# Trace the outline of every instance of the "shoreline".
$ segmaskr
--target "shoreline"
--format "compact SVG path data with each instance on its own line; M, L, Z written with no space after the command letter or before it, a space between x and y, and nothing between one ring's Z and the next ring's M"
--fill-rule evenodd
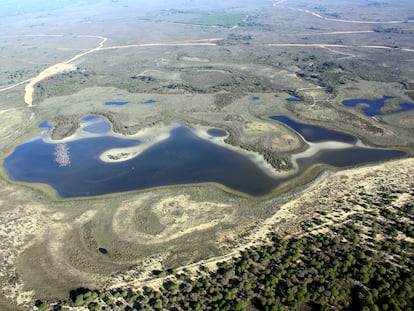
M181 126L187 127L195 136L236 152L247 157L259 167L264 172L276 180L281 179L279 184L266 194L256 196L229 188L216 182L192 183L177 185L165 185L158 187L139 189L123 192L111 193L89 197L59 197L53 187L46 184L35 184L15 181L10 178L5 169L2 175L11 183L17 183L35 189L43 191L54 200L66 200L96 198L117 195L121 193L139 193L150 189L171 188L184 185L189 186L213 185L226 192L235 194L255 200L266 200L291 190L296 186L303 186L312 182L324 173L341 170L322 163L315 163L298 174L299 170L297 160L312 156L321 150L332 150L344 148L359 147L371 148L359 140L353 144L331 141L316 143L311 143L307 141L299 134L304 147L300 149L299 153L290 153L289 157L293 164L293 169L286 171L277 171L260 153L228 144L226 140L230 135L228 130L222 129L228 135L218 137L208 134L208 130L217 127L195 124L189 124L184 121L173 121L168 125L161 125L146 127L131 135L124 135L114 132L112 122L105 117L97 114L98 120L82 122L74 134L60 140L53 140L50 135L51 129L45 131L37 137L33 137L29 140L40 139L47 143L58 144L86 138L97 137L105 135L112 136L124 139L141 140L138 145L130 147L109 149L99 154L99 160L106 163L114 163L126 161L138 156L156 144L168 139L172 130ZM112 126L108 132L100 133L94 133L82 130L96 122L107 122ZM364 164L347 166L347 169L364 166ZM373 163L384 163L383 161ZM369 165L373 162L365 164Z

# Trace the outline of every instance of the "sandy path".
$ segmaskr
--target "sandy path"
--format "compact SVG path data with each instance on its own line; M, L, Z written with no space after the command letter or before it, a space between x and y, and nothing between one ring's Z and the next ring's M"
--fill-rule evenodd
M29 80L30 82L26 85L25 90L24 100L25 102L28 106L32 106L33 102L34 86L39 82L58 73L63 73L61 72L69 71L74 69L74 66L70 64L64 63L59 63L47 68L41 72L40 71L39 75Z
M340 31L324 32L306 33L300 33L294 34L296 33L288 34L286 35L293 36L309 36L328 35L349 34L358 34L373 33L376 31L370 30L361 30L357 31Z
M29 107L33 105L33 100L34 88L36 84L47 78L60 73L73 70L76 67L70 63L78 59L83 56L97 51L101 49L107 40L107 38L99 36L92 36L84 35L79 37L92 38L99 38L102 40L97 47L83 52L76 55L70 59L64 62L52 65L39 73L39 75L29 80L30 82L26 85L25 89L25 93L24 100Z
M344 23L365 24L397 24L409 22L414 22L414 20L403 20L383 21L372 21L356 20L338 19L334 18L330 18L323 16L318 13L309 10L290 7L288 8L292 10L293 10L310 14L316 17L327 21L331 21Z
M28 79L7 87L1 88L0 92L9 90L27 83L25 90L24 101L29 107L33 105L33 97L35 89L35 85L47 78L60 73L73 70L76 66L72 63L80 58L89 54L97 52L101 50L109 50L129 48L144 47L180 46L216 46L215 40L216 41L222 40L222 38L212 38L196 40L175 42L159 43L151 43L127 45L123 45L104 47L104 45L108 39L102 36L85 35L81 35L80 38L97 38L102 40L97 47L90 49L82 50L82 52L63 62L52 65L41 72L35 77ZM54 35L58 37L62 35Z

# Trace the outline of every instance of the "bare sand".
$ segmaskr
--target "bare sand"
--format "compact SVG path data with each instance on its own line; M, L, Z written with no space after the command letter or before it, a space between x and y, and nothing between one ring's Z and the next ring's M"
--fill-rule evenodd
M102 50L109 50L130 48L145 47L179 46L217 46L215 42L224 39L222 38L212 38L196 40L177 42L155 43L134 44L130 45L123 45L104 47L104 45L108 39L106 37L89 35L81 35L78 37L89 38L97 38L102 40L97 47L84 50L66 61L52 65L44 70L34 77L0 89L0 92L9 90L23 84L28 83L25 88L24 101L29 107L33 105L34 88L36 84L52 76L69 71L73 70L77 67L72 63L84 56Z
M151 199L151 194L143 195L139 200L132 200L124 203L116 212L113 219L112 228L115 233L123 240L128 241L141 240L139 242L147 245L168 242L194 232L203 230L214 227L220 223L226 222L226 218L230 218L234 206L227 204L222 204L205 201L204 202L194 201L187 195L178 195L161 199L161 200L153 205L151 209L157 216L161 224L165 227L161 232L154 234L150 234L143 232L138 225L134 216L137 210L142 209L142 204ZM223 216L223 209L227 209L229 213Z
M32 106L33 102L34 86L38 83L47 78L57 74L60 73L67 72L72 70L76 67L74 65L65 63L59 63L47 68L47 69L43 70L39 75L32 79L30 81L26 86L25 89L24 101L28 106Z
M156 144L169 138L171 130L179 126L176 122L168 126L153 128L146 128L141 130L133 135L129 135L128 138L141 140L141 144L135 146L123 148L113 148L105 151L99 156L100 160L104 162L111 163L120 162L129 160L138 156Z

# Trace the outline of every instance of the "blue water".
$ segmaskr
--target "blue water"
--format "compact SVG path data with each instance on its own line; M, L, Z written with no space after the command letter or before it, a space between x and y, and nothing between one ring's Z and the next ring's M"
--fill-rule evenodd
M406 154L402 151L397 150L381 149L357 147L355 146L350 148L335 150L324 150L319 152L313 156L309 158L303 158L297 160L299 167L307 168L316 163L321 163L335 167L339 167L341 168L355 165L365 163L388 160L402 157Z
M113 105L120 106L128 104L130 102L121 101L117 102L119 101L108 101L110 102L106 102L105 105Z
M301 102L301 99L295 98L291 97L293 98L286 98L286 101L289 102Z
M400 105L400 109L397 111L400 112L412 110L414 109L414 104L410 103L401 103Z
M355 99L345 100L341 103L345 106L350 107L355 107L361 104L368 105L368 107L363 107L362 109L363 113L367 116L371 116L384 115L384 113L380 110L385 106L385 101L395 97L389 96L384 96L381 98L372 100L360 98L361 99ZM414 109L414 104L410 103L400 103L400 108L396 111L391 112L395 113Z
M356 138L351 135L336 131L325 128L319 126L306 124L295 121L286 116L282 116L271 116L270 119L280 122L290 127L303 136L304 139L309 142L335 141L347 143L351 143L351 144L356 142Z
M48 121L45 121L41 122L38 126L39 128L43 128L50 129L52 128L52 126Z
M152 104L158 102L155 100L151 99L146 101L142 102L145 104Z
M119 138L104 134L99 127L110 123L102 118L82 129L106 135L95 137L77 139L66 143L69 151L70 166L59 166L55 159L55 150L57 143L49 143L39 138L20 145L3 161L5 168L12 180L48 184L55 189L60 197L73 197L92 196L143 189L159 186L211 182L222 184L231 189L255 196L267 194L282 184L299 176L312 165L322 163L338 167L342 167L364 163L402 157L405 153L401 151L356 147L334 150L321 150L314 156L297 160L298 171L283 177L272 177L248 157L243 154L198 137L188 126L181 126L172 130L169 138L154 145L135 158L122 162L108 163L100 161L99 156L105 150L139 145L142 141L131 139ZM271 118L296 129L309 141L335 140L354 143L356 139L349 135L315 126L302 124L282 116L275 116ZM228 134L224 130L212 128L208 130L209 135L221 137Z
M106 121L101 121L85 126L83 129L83 131L96 134L102 134L109 133L112 129L112 127L110 123Z
M112 129L112 126L110 122L105 117L97 115L88 115L80 119L82 123L86 122L88 123L87 125L81 124L82 128L81 126L82 131L95 134L105 134L109 133Z
M70 152L71 166L61 167L54 160L54 150L55 144L46 143L40 139L20 145L3 161L6 169L12 179L21 181L43 183L51 185L61 197L95 196L110 193L127 191L167 185L208 182L216 182L236 190L254 195L260 195L269 192L276 185L276 180L268 175L246 156L198 137L188 128L184 126L172 130L170 138L148 149L139 156L127 161L114 163L106 163L99 160L99 155L104 151L109 149L137 145L140 141L116 138L109 136L81 139L67 143Z
M257 101L261 98L258 96L253 96L252 99L253 101Z
M83 122L97 121L102 119L102 117L97 115L88 115L80 119Z
M207 132L210 136L217 137L224 137L228 135L229 134L225 131L221 129L213 128L209 129L208 128Z

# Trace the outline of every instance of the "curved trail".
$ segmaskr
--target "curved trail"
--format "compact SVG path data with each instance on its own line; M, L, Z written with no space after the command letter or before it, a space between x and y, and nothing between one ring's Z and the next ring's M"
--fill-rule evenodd
M286 7L287 8L291 10L293 10L310 14L318 18L329 21L340 22L344 23L365 24L397 24L409 22L413 24L414 20L410 19L411 20L403 20L381 21L373 21L355 20L339 19L326 17L316 12L304 9L302 9L291 7ZM278 0L273 3L274 8L275 7L277 6L284 7L284 4L289 1L287 0Z
M0 92L9 90L27 83L25 90L24 101L29 107L33 106L33 96L35 89L35 85L45 79L57 74L67 71L73 70L75 66L73 62L86 55L97 52L101 50L108 50L141 47L151 47L174 46L216 46L215 40L216 41L222 40L222 38L213 38L179 42L161 43L151 43L143 44L125 45L104 47L104 44L107 42L108 38L100 36L85 35L81 35L82 38L98 38L102 40L97 47L91 49L85 50L69 59L63 62L52 65L40 72L37 76L17 83L8 87L0 88Z
M323 20L337 22L345 23L364 24L397 24L409 22L411 23L414 22L414 20L403 20L381 21L374 21L354 20L342 19L332 18L326 17L316 12L305 9L301 9L292 7L286 7L286 8L297 11L309 14ZM289 0L280 0L273 3L273 6L275 7L277 6L284 7L286 6L283 5Z
M351 34L356 34L369 33L373 33L376 31L372 30L359 30L355 31L338 31L324 32L306 33L288 34L286 35L293 36L309 36L328 35L335 35L342 34L340 35Z
M414 52L414 49L402 48L396 48L388 46L376 45L351 45L329 44L325 44L311 43L307 44L293 43L285 43L281 44L268 44L268 46L277 47L308 47L329 48L335 47L340 48L357 48L376 49L397 50L401 51Z
M309 10L290 7L289 8L289 9L310 14L318 18L328 21L340 22L344 23L365 24L397 24L409 22L414 22L414 20L404 20L384 21L373 21L353 20L330 18L323 16L318 13Z

